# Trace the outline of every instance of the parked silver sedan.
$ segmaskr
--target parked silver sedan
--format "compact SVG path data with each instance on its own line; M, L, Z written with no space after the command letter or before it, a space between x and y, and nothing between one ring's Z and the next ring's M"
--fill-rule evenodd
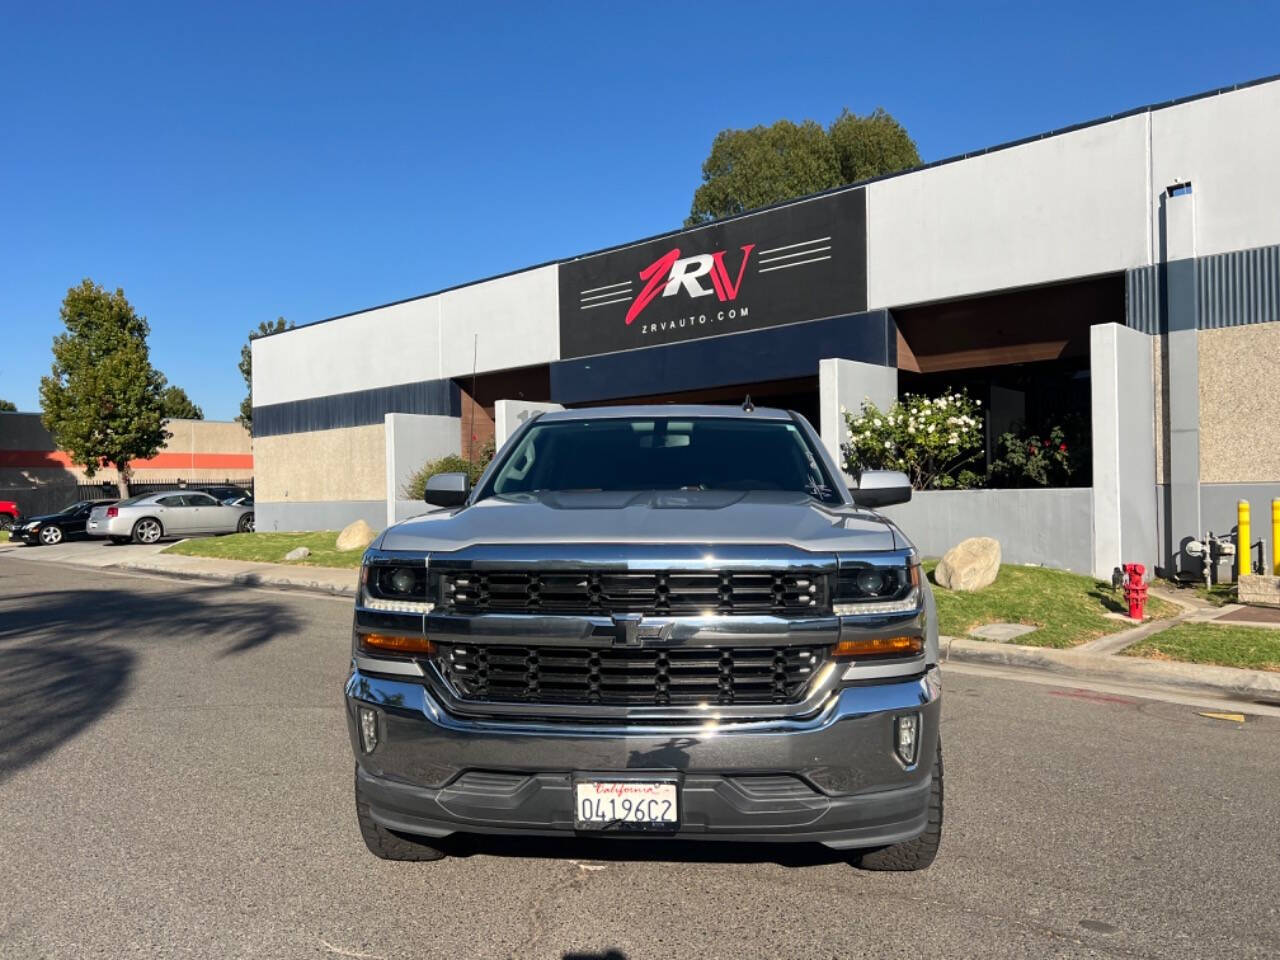
M172 490L134 496L110 506L95 508L90 515L85 532L91 536L108 538L115 543L135 542L145 544L154 543L165 537L180 538L197 535L253 532L254 528L253 505L225 505L210 495L198 491Z

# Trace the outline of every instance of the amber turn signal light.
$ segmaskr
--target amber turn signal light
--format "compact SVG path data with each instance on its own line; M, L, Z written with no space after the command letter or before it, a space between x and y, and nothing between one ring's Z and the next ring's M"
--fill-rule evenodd
M841 640L834 648L833 654L834 658L851 658L881 656L912 656L920 654L923 650L923 637L896 636L894 637L871 637Z
M386 653L402 655L432 655L435 651L435 644L424 636L392 635L373 633L359 634L359 644L362 649L375 653Z

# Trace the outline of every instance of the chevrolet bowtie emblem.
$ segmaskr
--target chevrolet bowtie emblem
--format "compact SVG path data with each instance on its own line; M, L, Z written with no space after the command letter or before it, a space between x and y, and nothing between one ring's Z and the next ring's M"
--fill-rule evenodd
M642 614L613 614L611 618L615 632L613 646L641 647L646 640L668 640L673 632L674 624L670 621L645 623Z
M613 646L637 647L641 645L640 628L643 618L642 614L616 614L611 617L616 632Z

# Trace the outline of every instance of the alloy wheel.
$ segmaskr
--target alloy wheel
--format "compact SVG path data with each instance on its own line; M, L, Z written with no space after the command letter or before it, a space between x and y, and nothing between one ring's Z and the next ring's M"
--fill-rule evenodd
M61 542L63 538L63 534L60 528L56 526L49 526L43 528L40 532L40 540L42 544L50 546L55 545Z
M161 535L161 528L157 521L149 519L145 519L138 522L137 531L138 539L145 544L151 544L157 542Z

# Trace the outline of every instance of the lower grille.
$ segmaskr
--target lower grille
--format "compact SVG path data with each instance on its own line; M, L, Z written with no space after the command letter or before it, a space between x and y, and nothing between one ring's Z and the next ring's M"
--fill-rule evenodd
M810 681L826 658L826 647L684 648L661 649L605 647L577 648L500 645L441 645L436 663L462 699L474 701L559 704L648 705L696 704L739 705L787 703L802 700Z

